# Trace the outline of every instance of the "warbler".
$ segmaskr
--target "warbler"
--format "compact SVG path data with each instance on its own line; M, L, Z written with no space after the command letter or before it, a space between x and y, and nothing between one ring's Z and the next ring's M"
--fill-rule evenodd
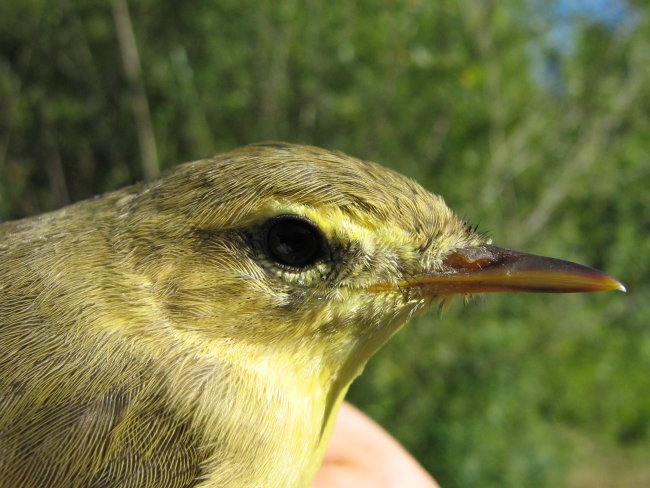
M135 185L46 214L0 225L0 487L12 487L152 487L307 488L320 463L339 407L351 383L369 359L409 318L456 296L505 291L571 292L624 289L619 282L600 272L572 263L498 248L453 213L442 200L413 181L386 168L321 148L267 142L173 168L156 181Z

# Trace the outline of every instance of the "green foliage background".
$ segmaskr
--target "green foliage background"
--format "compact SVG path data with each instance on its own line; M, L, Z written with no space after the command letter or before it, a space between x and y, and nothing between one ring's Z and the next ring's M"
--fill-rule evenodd
M128 2L142 70L135 80L125 77L113 9L121 0L0 2L0 221L42 212L134 182L144 176L137 130L150 123L161 168L259 140L273 139L322 145L385 164L416 178L503 245L588 263L618 277L630 288L627 296L615 293L580 296L490 296L414 322L373 360L349 397L397 436L445 487L596 486L650 486L650 286L650 4L633 2L634 21L614 28L580 17L573 19L573 35L561 45L551 40L552 22L544 2L396 0L392 2L219 0L205 1L140 0ZM134 108L144 93L150 115L136 123Z

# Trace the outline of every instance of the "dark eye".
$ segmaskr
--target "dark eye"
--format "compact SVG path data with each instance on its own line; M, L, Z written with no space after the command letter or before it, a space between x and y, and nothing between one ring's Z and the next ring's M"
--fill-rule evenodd
M304 268L314 264L323 257L324 251L322 234L313 223L304 218L288 215L275 217L268 222L266 228L266 244L270 258L278 264L294 268Z

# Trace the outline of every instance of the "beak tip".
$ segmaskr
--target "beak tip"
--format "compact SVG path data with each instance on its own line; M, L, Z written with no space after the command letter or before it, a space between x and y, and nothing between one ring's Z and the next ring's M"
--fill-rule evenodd
M627 289L626 288L622 283L618 282L617 290L623 292L623 293L627 293Z

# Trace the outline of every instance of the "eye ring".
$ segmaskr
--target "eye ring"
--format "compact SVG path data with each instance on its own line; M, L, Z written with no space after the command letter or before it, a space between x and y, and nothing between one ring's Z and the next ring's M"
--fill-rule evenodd
M268 258L275 264L285 269L294 270L303 270L311 267L324 259L325 255L325 239L319 228L310 220L301 216L287 214L274 217L265 224L262 236L264 247Z

